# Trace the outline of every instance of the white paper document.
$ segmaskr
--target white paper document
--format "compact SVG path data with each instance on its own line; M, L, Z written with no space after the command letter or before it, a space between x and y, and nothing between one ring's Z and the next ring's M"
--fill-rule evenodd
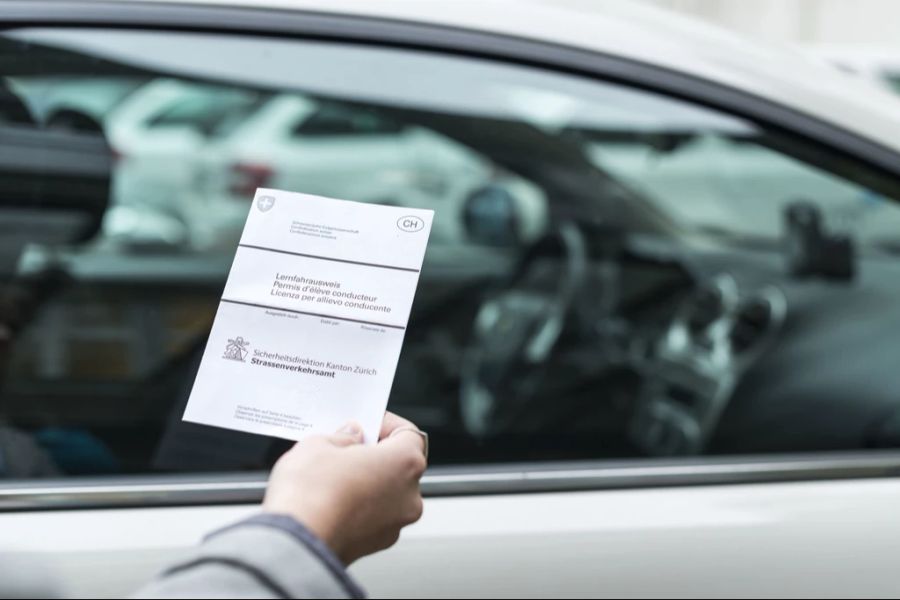
M297 440L313 434L330 434L351 420L362 425L367 443L376 441L390 392L432 223L433 211L360 203L260 188L254 198L184 416L186 421Z

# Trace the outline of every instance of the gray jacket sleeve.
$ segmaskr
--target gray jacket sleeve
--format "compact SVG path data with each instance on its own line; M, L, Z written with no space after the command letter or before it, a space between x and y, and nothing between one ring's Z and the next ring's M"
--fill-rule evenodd
M308 530L292 518L284 515L262 514L243 521L212 534L188 557L168 569L135 596L139 598L365 598L364 593L350 577L336 556Z

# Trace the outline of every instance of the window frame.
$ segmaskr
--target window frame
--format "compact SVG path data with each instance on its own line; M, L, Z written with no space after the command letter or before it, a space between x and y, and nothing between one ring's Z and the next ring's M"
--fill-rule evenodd
M872 140L760 96L655 65L563 45L456 28L385 19L263 7L232 7L144 2L119 3L106 0L12 0L4 3L0 26L3 30L28 27L133 29L273 37L385 47L485 59L554 71L660 94L739 117L828 148L835 153L866 163L881 174L900 180L900 154ZM876 451L728 457L702 457L678 460L634 459L626 461L540 462L521 464L431 468L423 480L423 493L430 497L486 494L543 492L892 477L900 476L900 451ZM238 504L259 502L265 487L266 473L242 473L116 476L100 479L79 478L0 482L0 511Z

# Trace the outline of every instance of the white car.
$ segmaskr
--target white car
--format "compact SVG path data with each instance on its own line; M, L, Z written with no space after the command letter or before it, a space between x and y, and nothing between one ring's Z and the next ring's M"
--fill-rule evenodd
M195 224L190 219L186 192L195 185L198 157L220 126L253 110L259 99L257 93L166 78L158 78L147 83L105 115L104 126L109 142L117 157L114 179L113 205L105 224L107 237L131 243L161 243L176 246L193 244Z
M271 95L271 104L201 151L188 138L166 147L160 158L179 163L143 176L213 228L226 205L264 177L273 185L387 202L386 180L410 197L428 187L414 170L425 163L453 183L484 176L445 211L457 234L429 246L389 406L430 432L432 467L422 482L426 515L390 550L353 564L351 571L375 597L895 596L900 583L894 557L900 533L900 403L897 361L900 349L900 136L895 97L875 89L851 88L846 77L797 53L751 44L724 31L634 3L598 0L585 10L535 0L462 2L263 0L40 1L4 2L1 65L15 65L17 81L66 73L94 77L149 76L176 83L213 85L224 94ZM49 562L73 596L119 597L191 548L206 531L256 511L270 466L287 442L183 423L182 415L234 247L124 252L101 237L83 245L36 243L17 256L2 255L18 287L0 318L6 332L0 393L0 525L6 549ZM263 131L266 110L308 111L311 103L364 113L411 137L386 158L360 134L342 141L341 152L274 139ZM183 175L191 159L243 167ZM59 217L35 199L33 219Z
M149 236L139 228L167 218L183 233L167 241L201 250L233 244L240 234L250 198L258 187L272 187L320 193L361 201L441 209L433 232L437 241L460 236L458 213L468 193L490 180L500 180L476 154L429 130L396 124L362 110L312 100L297 94L269 94L162 78L148 83L106 117L106 132L119 158L115 178L115 205L107 224L108 236L132 242ZM509 185L517 185L515 178L509 177Z
M250 200L258 187L295 190L359 201L437 209L437 215L432 234L437 243L459 238L461 205L469 192L491 180L492 174L486 161L453 141L432 131L395 122L362 109L314 100L297 94L280 94L263 102L247 115L227 125L199 154L196 160L198 200L183 205L196 211L186 219L195 229L193 236L198 246L233 244L243 226Z

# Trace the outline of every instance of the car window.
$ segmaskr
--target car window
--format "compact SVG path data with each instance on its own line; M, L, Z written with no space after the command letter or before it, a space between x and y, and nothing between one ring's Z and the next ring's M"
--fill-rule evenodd
M848 155L787 131L646 90L524 66L408 50L241 36L65 28L11 30L0 37L0 236L0 362L0 475L10 478L266 469L290 442L183 423L182 414L253 192L258 186L435 210L433 232L390 401L390 409L414 420L432 435L432 463L449 464L822 452L900 447L900 403L895 362L900 342L900 180ZM35 117L48 83L66 81L142 82L119 108L91 108L100 128L60 132ZM153 126L212 121L219 125L215 136L155 136Z

